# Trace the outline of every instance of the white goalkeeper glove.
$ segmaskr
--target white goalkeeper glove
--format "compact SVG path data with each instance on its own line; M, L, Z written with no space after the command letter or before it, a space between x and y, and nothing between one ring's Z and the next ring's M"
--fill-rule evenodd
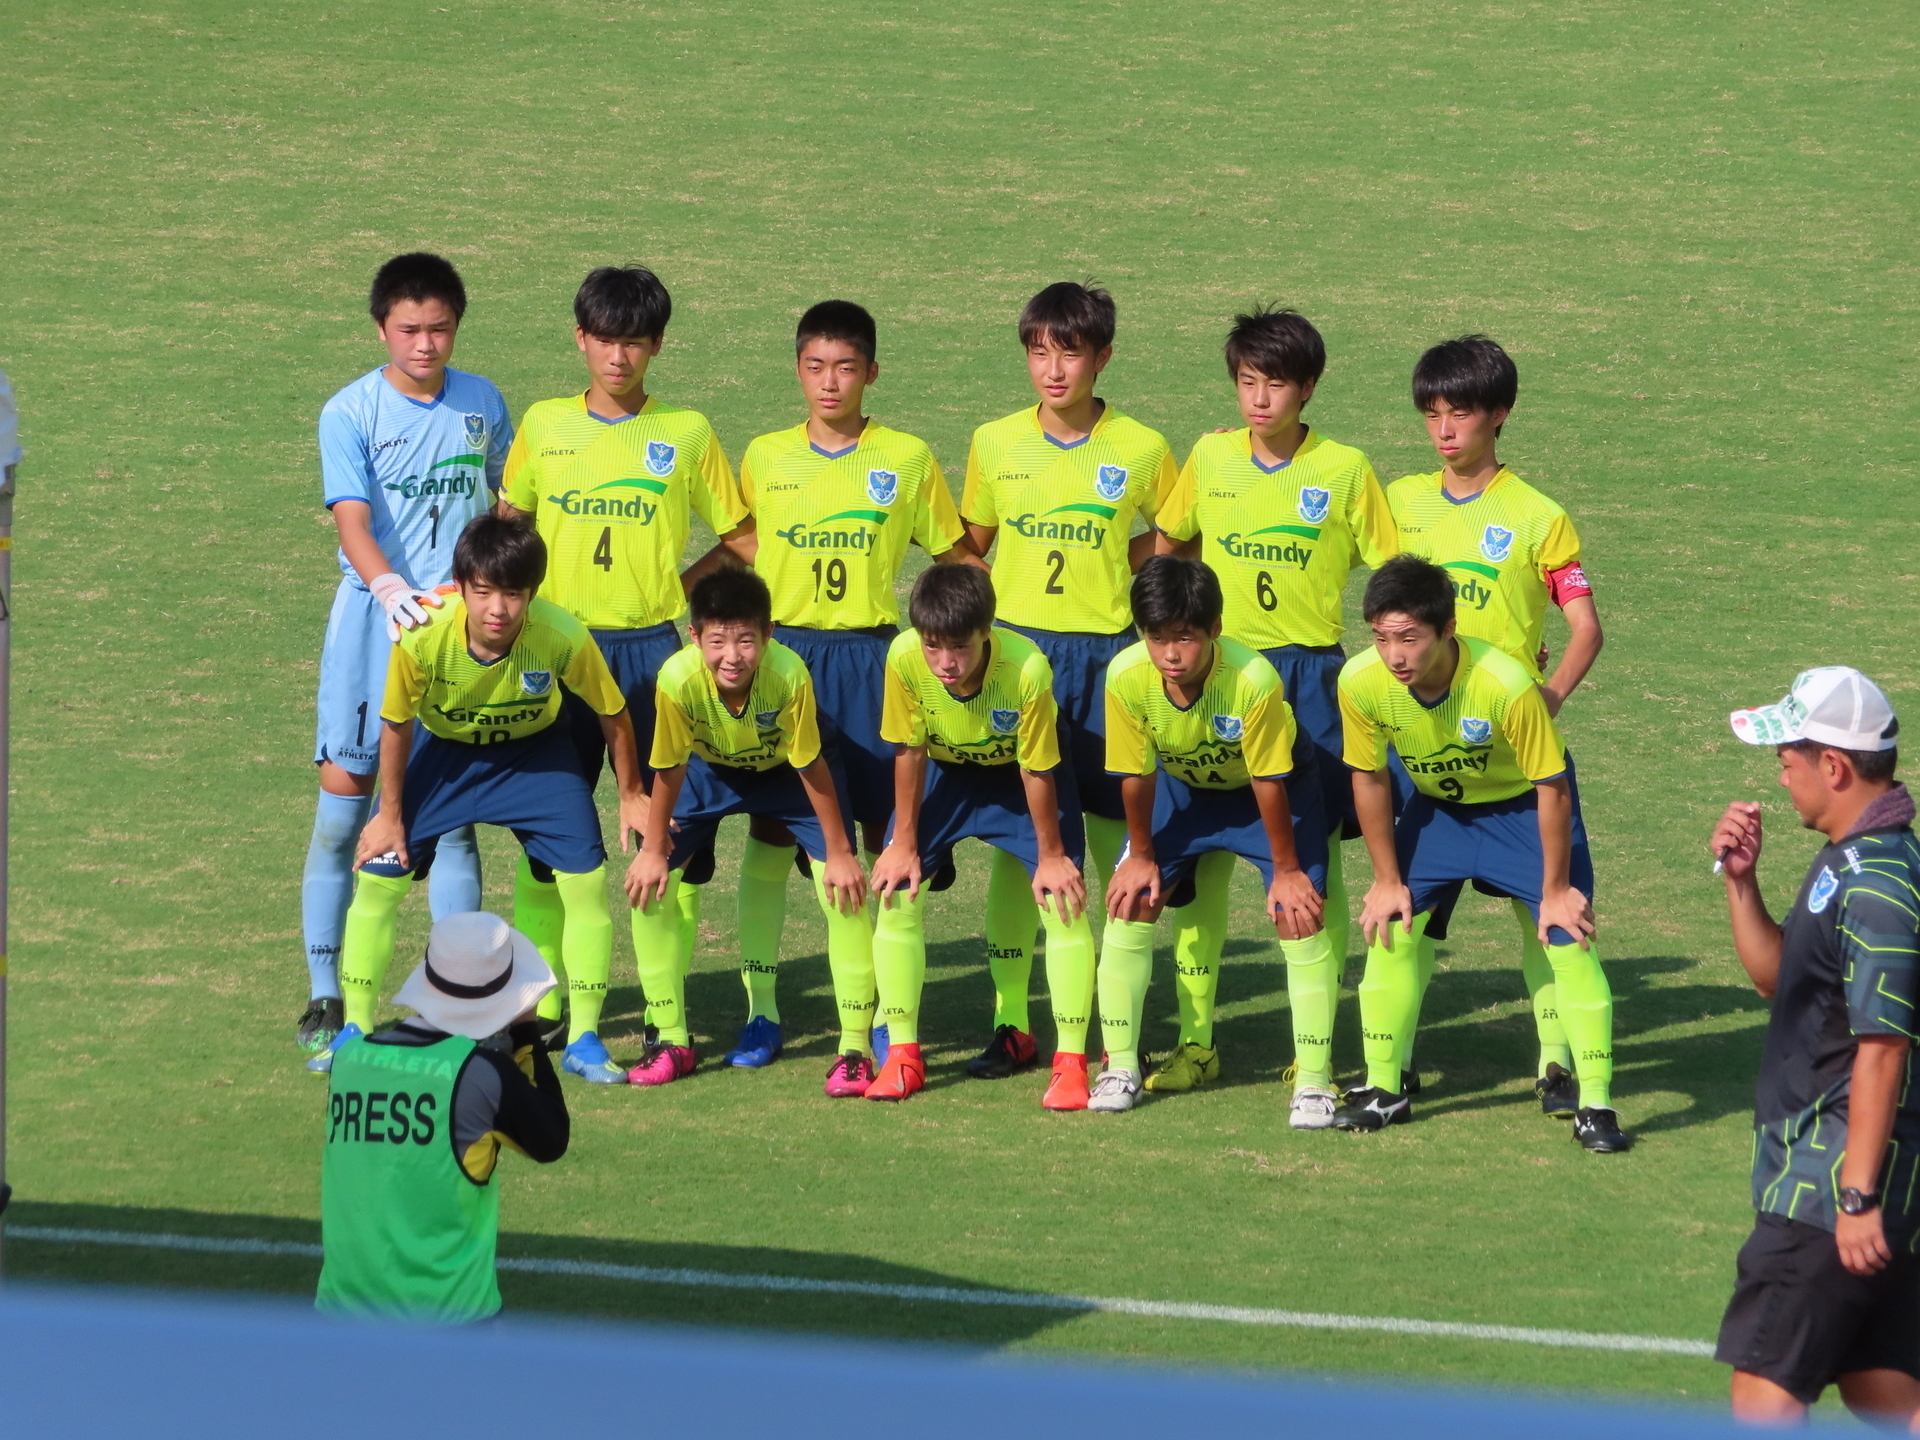
M416 589L397 573L389 572L374 578L368 585L369 590L384 609L387 617L387 630L390 641L397 641L402 632L426 624L429 617L424 607L440 608L443 602L438 594Z

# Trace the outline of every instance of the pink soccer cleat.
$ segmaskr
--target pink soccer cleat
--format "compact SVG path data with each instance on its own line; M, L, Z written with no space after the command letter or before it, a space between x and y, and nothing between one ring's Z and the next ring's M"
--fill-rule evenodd
M855 1051L849 1051L836 1057L825 1080L825 1094L831 1098L864 1097L876 1074L870 1057Z
M658 1044L647 1051L641 1062L627 1072L627 1080L632 1085L646 1087L668 1084L692 1073L697 1063L696 1051L689 1045Z

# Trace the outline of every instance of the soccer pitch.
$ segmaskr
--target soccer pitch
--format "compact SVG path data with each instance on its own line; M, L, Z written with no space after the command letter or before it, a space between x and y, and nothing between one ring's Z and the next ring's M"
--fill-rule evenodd
M1579 764L1617 1015L1617 1099L1634 1151L1588 1156L1532 1100L1532 1027L1505 902L1464 904L1427 1003L1416 1125L1368 1137L1287 1128L1285 976L1244 867L1221 987L1224 1086L1115 1117L1042 1113L1043 1073L993 1085L959 1078L991 1013L979 939L985 852L962 851L962 882L929 908L928 1093L901 1107L827 1102L819 1091L835 1033L819 914L795 883L780 982L789 1056L761 1074L714 1066L741 1017L726 847L688 994L704 1068L664 1091L569 1089L575 1148L559 1166L503 1165L503 1256L1710 1339L1746 1226L1750 1096L1766 1011L1733 959L1703 844L1726 800L1763 800L1776 909L1810 854L1763 755L1732 739L1726 710L1778 698L1806 665L1856 664L1912 707L1920 545L1910 393L1915 374L1913 26L1907 5L1649 3L1067 5L557 4L12 4L0 116L0 355L23 412L17 575L10 1223L315 1241L323 1082L302 1072L290 1033L304 997L297 886L311 818L314 665L336 576L313 444L319 405L380 358L363 305L373 268L396 250L434 248L461 266L472 298L454 364L495 379L514 408L583 387L568 303L587 267L637 259L672 287L676 314L648 388L709 414L729 452L802 417L788 349L797 312L828 295L867 303L882 331L873 414L928 439L956 489L971 427L1029 402L1013 317L1043 283L1095 275L1118 297L1121 335L1101 393L1175 443L1239 420L1217 354L1230 314L1257 299L1299 305L1326 333L1331 364L1307 417L1392 477L1434 465L1405 381L1424 345L1484 329L1516 355L1522 395L1500 453L1575 515L1610 643L1560 720ZM1159 1360L1718 1396L1726 1373L1706 1359L1501 1342L517 1273L504 1277L509 1307L916 1338ZM313 1260L20 1241L7 1248L10 1276L302 1292ZM631 1059L640 1003L621 925L606 1036ZM1173 1043L1171 970L1161 951L1146 1043ZM1358 1070L1354 955L1339 1020L1337 1070ZM508 908L508 849L488 843L489 904ZM424 896L410 904L400 955L425 934Z

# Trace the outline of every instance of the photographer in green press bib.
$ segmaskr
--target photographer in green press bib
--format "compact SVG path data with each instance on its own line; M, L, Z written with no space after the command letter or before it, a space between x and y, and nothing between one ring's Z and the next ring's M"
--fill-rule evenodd
M560 1084L542 1044L534 1007L557 983L533 943L495 915L472 911L443 917L432 929L424 958L393 999L417 1015L384 1032L352 1038L337 1051L331 1073L322 1175L323 1266L315 1306L334 1315L460 1324L489 1318L502 1306L494 1271L500 1194L492 1181L502 1143L542 1164L559 1160L568 1148L570 1123Z

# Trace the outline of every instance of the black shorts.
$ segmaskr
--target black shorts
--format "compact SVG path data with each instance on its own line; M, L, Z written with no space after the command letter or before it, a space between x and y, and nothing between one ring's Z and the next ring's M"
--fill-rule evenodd
M1739 1254L1736 1287L1722 1323L1715 1359L1768 1380L1810 1405L1841 1375L1884 1368L1920 1378L1920 1258L1896 1247L1889 1267L1869 1277L1854 1276L1842 1265L1832 1231L1762 1212Z

